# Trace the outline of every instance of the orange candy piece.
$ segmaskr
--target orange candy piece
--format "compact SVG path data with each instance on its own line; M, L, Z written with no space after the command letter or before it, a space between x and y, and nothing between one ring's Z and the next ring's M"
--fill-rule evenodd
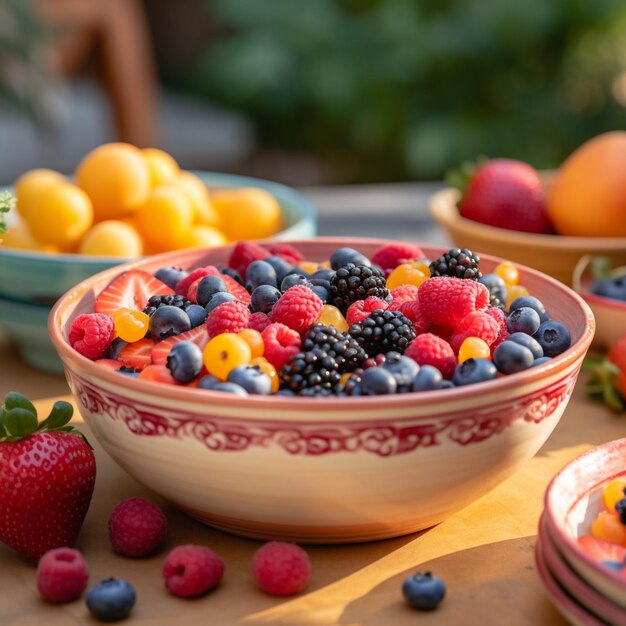
M601 511L592 523L591 529L591 533L594 537L626 547L626 525L622 524L619 518L615 512L607 511Z

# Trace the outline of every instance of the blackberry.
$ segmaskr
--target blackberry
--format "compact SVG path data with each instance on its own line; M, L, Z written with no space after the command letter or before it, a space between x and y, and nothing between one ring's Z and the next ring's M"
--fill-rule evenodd
M377 297L386 300L390 300L390 293L386 286L386 279L380 271L365 265L356 265L352 263L347 263L336 271L335 275L330 279L329 302L341 310L344 314L352 303L358 300L363 300L371 296Z
M161 306L173 306L184 310L185 308L190 306L192 303L182 295L156 295L150 297L146 306L144 307L143 312L150 316L152 316L157 309Z
M501 309L502 311L506 312L506 306L495 293L490 293L490 297L489 306Z
M377 309L362 321L352 325L349 330L349 334L360 344L370 357L375 357L379 354L394 351L402 354L416 335L411 321L398 311Z
M452 248L430 264L430 273L431 277L440 276L449 276L474 280L478 280L482 275L478 269L480 257L468 249Z
M293 355L284 367L280 370L281 387L292 391L299 395L310 396L321 395L326 396L334 394L340 380L340 376L336 359L320 348L313 349Z
M364 350L355 339L342 333L332 326L327 326L323 324L315 324L308 332L302 344L302 350L305 352L317 348L323 351L336 360L339 373L350 372L362 366L363 362L367 359L367 355Z

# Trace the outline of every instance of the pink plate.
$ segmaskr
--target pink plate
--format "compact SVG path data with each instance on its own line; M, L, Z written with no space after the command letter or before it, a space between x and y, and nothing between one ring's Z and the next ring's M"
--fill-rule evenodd
M577 599L579 603L595 614L614 626L626 626L626 610L612 602L592 587L573 570L569 566L553 543L547 530L545 516L542 515L539 526L539 537L544 562L553 576L568 593Z
M577 537L590 532L591 523L602 507L601 499L603 487L614 478L626 476L626 439L620 439L601 445L576 458L561 470L551 481L546 491L544 500L546 529L555 545L568 563L589 585L621 607L626 610L626 578L600 564L589 556L578 546Z

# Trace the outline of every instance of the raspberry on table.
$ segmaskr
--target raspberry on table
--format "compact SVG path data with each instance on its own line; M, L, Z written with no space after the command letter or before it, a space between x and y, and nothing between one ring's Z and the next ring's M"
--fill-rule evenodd
M256 312L251 314L248 323L248 328L262 332L268 326L272 323L269 317L266 313L260 312Z
M442 374L443 378L450 379L454 373L457 363L457 359L453 349L447 341L431 333L424 333L417 336L405 351L405 355L413 359L421 366L426 365L430 365L437 368Z
M387 309L389 305L387 301L375 296L371 296L362 300L358 300L352 303L348 308L346 312L346 320L349 326L362 321L374 311Z
M248 307L243 303L237 300L232 301L221 304L211 311L206 320L206 326L210 339L222 333L237 333L248 327L250 312Z
M113 549L119 554L131 557L142 557L153 553L161 546L165 539L167 532L167 520L162 510L156 505L142 497L131 497L122 501L115 506L108 520L108 533Z
M420 285L418 293L420 306L425 315L433 324L455 329L464 317L475 310L487 308L489 301L489 289L477 281L445 276L446 277L433 277L425 281Z
M405 301L415 301L418 297L418 286L413 284L404 284L390 290L390 293L392 297L392 301L389 307L395 310L398 310L398 306Z
M50 550L41 557L38 564L36 578L38 591L43 598L50 602L57 603L63 603L72 601L78 598L87 587L89 575L88 567L81 553L77 550L66 547L62 547Z
M286 290L280 298L274 305L270 313L270 319L274 322L280 323L285 325L300 333L305 331L317 320L323 307L323 302L309 287L302 285L296 285Z
M420 305L419 300L416 299L411 301L402 302L397 308L400 312L412 322L416 334L420 334L429 331L431 325L429 320L424 313ZM389 308L396 310L393 301Z
M508 338L510 335L506 322L506 316L503 310L497 307L491 306L484 310L485 314L488 315L498 323L498 334L495 340L491 344L491 351L492 355L497 346Z
M70 344L76 351L90 359L95 360L101 358L113 340L114 336L114 320L110 315L98 313L89 313L80 315L74 319L71 325L68 339Z
M311 565L308 554L299 546L285 542L271 541L260 547L254 554L251 567L253 576L258 586L264 591L270 594L284 596L296 594L303 590L309 582L311 571Z
M248 265L256 260L263 260L272 254L267 250L252 242L241 241L236 244L233 249L228 260L228 267L237 271L242 277L245 276Z
M460 347L464 340L470 337L475 337L480 339L490 346L498 337L500 330L500 325L491 315L487 314L486 309L472 312L463 319L456 328L450 339L450 344L455 352L458 353Z
M191 598L200 596L205 594L218 585L223 576L225 567L224 562L213 550L203 546L191 544L176 546L167 556L163 564L162 573L167 590L173 595L183 598Z
M301 338L298 332L281 323L271 323L261 332L265 347L264 358L272 364L276 370L280 370L292 356L300 352L301 346Z
M393 269L403 262L410 260L424 258L425 256L423 252L419 246L411 244L398 243L384 245L377 249L371 258L371 262L379 266L384 270Z

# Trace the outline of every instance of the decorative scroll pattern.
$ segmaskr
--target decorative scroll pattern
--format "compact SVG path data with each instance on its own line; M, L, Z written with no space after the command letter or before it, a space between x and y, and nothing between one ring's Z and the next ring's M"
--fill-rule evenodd
M537 424L549 417L573 390L577 371L546 388L531 395L512 399L471 413L460 411L456 413L433 416L430 420L405 418L390 423L377 421L328 423L322 422L287 425L283 422L240 419L220 416L198 415L130 402L115 394L101 390L74 374L70 378L70 384L77 399L88 412L123 422L134 435L185 439L190 438L202 442L209 450L231 452L243 451L251 447L278 446L289 454L318 456L331 453L363 451L385 457L409 452L421 447L438 446L446 438L462 446L478 443L502 432L514 422L520 420Z

